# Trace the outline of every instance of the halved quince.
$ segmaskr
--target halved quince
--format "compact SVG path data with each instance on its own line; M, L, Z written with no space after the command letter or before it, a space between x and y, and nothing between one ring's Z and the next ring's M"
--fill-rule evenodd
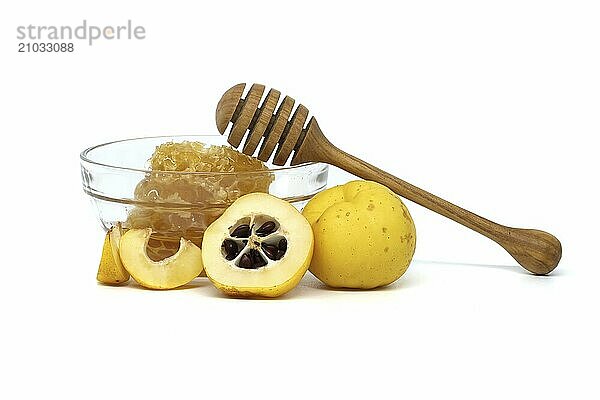
M125 269L122 264L119 253L119 244L122 233L120 224L111 228L106 234L102 252L102 255L97 274L97 280L102 283L116 285L124 283L128 281L131 275Z
M295 287L308 269L313 251L313 233L308 221L288 202L264 193L252 193L239 198L214 222L205 231L202 246L202 254L206 274L215 286L227 294L236 297L277 297L289 291Z
M197 277L203 269L202 254L201 250L190 241L181 237L179 250L172 256L159 261L153 261L147 256L146 248L152 233L152 228L145 229L130 229L121 238L119 251L124 267L139 284L145 287L155 289L169 289L184 285Z

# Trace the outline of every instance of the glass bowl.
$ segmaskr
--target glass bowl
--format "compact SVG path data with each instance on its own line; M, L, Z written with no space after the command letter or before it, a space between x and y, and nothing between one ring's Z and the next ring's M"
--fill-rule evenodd
M187 136L167 136L138 138L106 143L88 148L80 154L83 189L91 199L103 228L107 230L120 223L123 228L152 228L154 232L148 246L148 253L151 258L158 260L174 254L179 246L179 238L184 237L200 247L204 231L240 195L254 191L267 192L291 203L300 210L316 194L326 187L328 174L328 165L320 163L309 163L296 166L280 167L265 163L269 170L237 173L227 172L163 172L149 170L148 162L157 146L166 142L196 141L212 145L227 145L225 137L217 135L191 135ZM194 192L193 196L185 195L190 191Z

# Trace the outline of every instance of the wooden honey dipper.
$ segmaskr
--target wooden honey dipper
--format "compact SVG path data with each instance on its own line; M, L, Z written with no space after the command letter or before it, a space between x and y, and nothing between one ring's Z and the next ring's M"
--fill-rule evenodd
M557 238L545 231L507 227L488 220L423 190L340 150L327 140L314 117L307 122L309 110L300 103L291 116L295 100L286 95L277 108L281 92L271 88L261 104L261 99L265 89L265 85L257 84L252 85L245 98L242 97L246 84L240 83L227 90L220 99L216 111L216 124L220 133L224 134L231 121L232 127L228 135L228 142L237 149L249 130L242 149L243 153L252 156L260 145L256 158L267 162L275 150L273 164L284 165L292 155L290 165L296 165L308 162L321 162L333 165L343 169L356 176L383 184L399 195L465 226L485 236L499 244L524 268L534 274L541 275L550 273L559 263L562 253L561 243Z

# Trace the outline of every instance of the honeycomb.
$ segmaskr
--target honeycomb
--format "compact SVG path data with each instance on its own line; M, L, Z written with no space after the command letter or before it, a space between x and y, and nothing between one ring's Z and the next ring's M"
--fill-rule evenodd
M200 246L205 229L224 212L227 207L239 197L252 192L263 192L268 193L270 185L274 178L262 162L252 157L247 156L227 146L212 146L197 142L184 141L180 143L168 142L158 146L149 161L150 171L137 185L134 194L136 205L130 212L125 225L129 228L152 228L154 232L148 246L148 256L154 260L159 260L174 254L179 246L179 238L183 237Z

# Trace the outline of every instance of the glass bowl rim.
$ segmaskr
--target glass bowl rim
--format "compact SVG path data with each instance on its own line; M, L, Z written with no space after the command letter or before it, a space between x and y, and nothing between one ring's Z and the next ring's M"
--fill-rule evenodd
M301 164L285 166L258 171L228 172L209 172L203 171L199 172L191 171L156 171L149 169L136 168L113 165L92 160L88 157L89 153L99 148L108 146L113 144L148 139L171 139L197 137L198 138L209 137L214 138L223 136L215 134L183 134L179 135L168 135L146 136L116 140L91 146L83 150L80 154L80 160L86 163L102 167L123 171L141 173L147 174L152 173L162 174L205 176L247 175L275 173L274 172L295 170L312 165L321 165L326 168L327 164L316 162L309 162Z

